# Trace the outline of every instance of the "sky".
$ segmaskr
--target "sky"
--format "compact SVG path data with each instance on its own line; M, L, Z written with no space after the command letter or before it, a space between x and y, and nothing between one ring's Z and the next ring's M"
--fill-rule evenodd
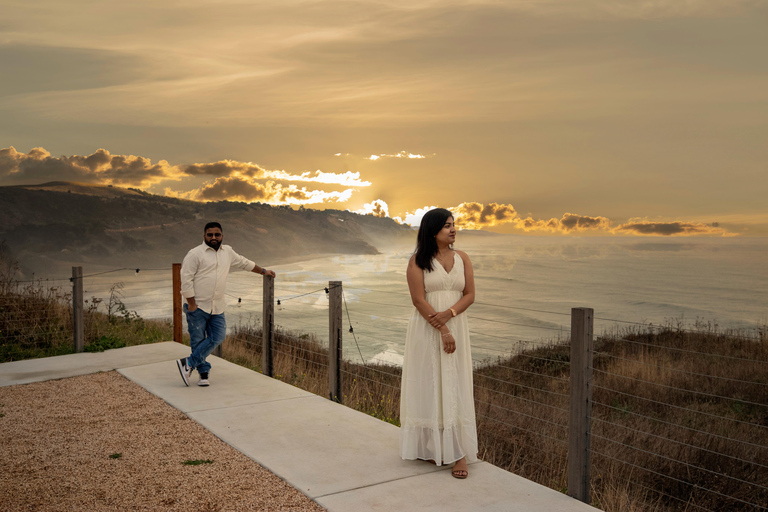
M0 186L65 180L137 188L153 193L202 201L227 200L349 210L416 223L428 207L451 208L460 227L509 233L620 236L768 236L768 0L329 0L325 1L191 0L116 1L102 0L0 0Z

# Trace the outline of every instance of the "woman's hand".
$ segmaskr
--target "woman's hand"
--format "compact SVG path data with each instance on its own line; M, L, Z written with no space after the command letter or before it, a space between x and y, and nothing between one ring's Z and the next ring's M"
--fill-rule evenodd
M456 343L454 337L449 333L445 335L441 335L443 346L443 350L448 354L452 354L456 349Z
M435 313L429 315L428 321L433 328L439 329L445 325L452 317L450 310L441 312Z

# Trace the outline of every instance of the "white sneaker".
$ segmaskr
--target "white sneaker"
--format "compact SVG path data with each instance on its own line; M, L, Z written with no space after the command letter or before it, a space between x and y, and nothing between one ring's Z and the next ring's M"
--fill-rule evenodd
M189 386L189 378L194 370L188 366L187 366L186 362L186 358L181 358L183 359L176 360L177 366L184 382L186 386Z
M198 386L204 387L210 385L208 378L208 373L200 373L200 378L198 382Z

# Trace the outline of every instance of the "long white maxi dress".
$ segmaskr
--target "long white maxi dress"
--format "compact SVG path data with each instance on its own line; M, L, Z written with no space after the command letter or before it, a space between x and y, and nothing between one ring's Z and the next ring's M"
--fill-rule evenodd
M456 341L456 351L449 355L443 350L440 332L431 326L414 307L408 326L402 374L400 411L400 454L403 459L416 459L433 460L439 465L452 463L466 456L468 462L477 461L477 439L473 392L472 363L469 334L466 315L462 313L451 319L446 324ZM436 259L432 261L433 268L431 272L423 271L426 299L437 312L444 311L451 307L462 297L465 284L463 260L454 252L454 266L448 273Z

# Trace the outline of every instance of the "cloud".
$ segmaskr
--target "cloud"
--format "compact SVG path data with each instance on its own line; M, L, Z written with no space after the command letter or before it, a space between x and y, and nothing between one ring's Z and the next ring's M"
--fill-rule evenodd
M186 192L174 192L169 187L165 188L165 195L201 201L224 200L258 201L273 204L314 204L332 201L341 202L349 200L356 187L366 187L372 184L361 179L359 172L332 173L319 170L313 172L307 171L300 174L292 174L282 170L267 170L254 163L225 160L215 162L173 166L163 159L155 165L148 158L130 155L113 155L105 149L100 149L88 156L71 156L53 157L43 148L34 148L28 153L17 152L14 146L0 150L0 182L26 184L50 181L72 181L134 187L145 189L164 181L177 181L199 177L211 177L215 179L196 189ZM342 191L327 191L282 184L277 182L302 182L347 187Z
M548 220L538 220L528 217L524 219L520 218L515 220L516 226L526 232L535 231L547 231L555 233L566 233L579 232L587 230L599 230L610 231L611 222L608 218L600 216L594 217L586 216L570 213L565 213L561 219L552 218Z
M274 179L279 181L312 182L327 184L335 184L345 186L355 186L360 187L371 186L370 182L361 180L359 172L334 173L317 170L313 173L309 171L298 174L292 174L282 170L267 170L254 163L229 160L222 160L214 163L201 163L179 166L180 172L192 176L208 175L217 177L232 176L267 179Z
M490 203L486 205L481 203L473 202L468 203L461 203L458 207L446 208L453 213L455 218L457 227L461 229L481 229L495 226L505 223L512 222L519 217L517 213L512 205L504 204ZM438 207L436 206L426 206L413 212L406 212L404 218L397 216L392 218L402 224L407 224L414 227L418 227L423 216L430 210Z
M449 209L454 213L457 227L464 229L480 229L514 221L519 216L511 204L506 204L490 203L486 205L475 202L462 203L456 207Z
M318 170L313 174L308 171L298 175L286 173L285 171L264 171L264 176L270 178L286 181L314 182L328 184L334 184L352 187L367 187L373 183L366 181L360 181L360 172L329 173Z
M285 186L270 180L265 183L256 182L240 177L220 177L212 182L207 183L198 189L183 193L176 193L166 188L166 194L198 201L217 201L222 200L252 202L256 201L272 204L315 204L329 202L344 202L349 200L354 189L347 189L343 191L335 191L309 190L304 187L299 188L295 185Z
M380 199L377 199L372 202L365 204L362 209L356 210L352 212L364 215L372 215L376 217L380 217L384 218L389 217L389 210L388 206L386 202Z
M53 157L42 147L34 148L27 153L18 152L13 146L0 150L0 181L15 183L37 183L47 181L74 181L99 184L109 184L145 188L162 181L172 179L178 179L178 170L163 160L154 165L149 158L130 155L113 155L105 149L100 149L88 156L75 155L71 156Z
M198 163L179 166L180 171L185 174L191 176L196 176L205 175L219 177L237 174L242 176L255 177L262 174L266 171L259 166L250 162L246 163L229 160L221 160L221 161L210 163Z
M50 181L72 181L134 187L146 189L164 181L179 181L208 176L214 179L186 192L175 192L166 186L165 195L201 201L231 200L236 201L257 201L272 204L317 204L348 201L357 188L371 186L371 182L362 180L358 172L335 173L318 170L294 174L281 170L267 170L254 163L229 160L173 166L163 159L154 164L149 158L131 155L113 155L104 148L86 156L77 155L54 157L43 147L33 148L26 154L11 147L0 149L0 184L26 184ZM561 218L537 219L530 216L523 219L511 204L466 202L448 209L454 213L457 226L462 229L483 229L504 226L524 232L542 232L566 234L594 231L620 235L692 236L701 235L736 236L715 222L709 223L687 221L655 222L642 218L632 218L614 228L608 217L565 213ZM390 217L389 207L385 201L376 199L355 212L380 217ZM392 219L413 226L418 226L424 214L436 206L426 206ZM295 182L337 186L345 189L333 191L300 187ZM412 154L401 152L396 155L382 155L383 157L414 158Z
M462 203L458 206L450 209L456 217L456 225L463 229L483 229L505 224L510 224L526 232L535 231L546 231L556 233L569 233L590 230L610 230L610 220L605 217L591 217L566 212L561 219L552 218L548 220L538 220L531 217L522 218L511 204L490 203L486 204L471 202L469 203Z
M428 211L432 209L437 208L437 206L427 206L418 209L414 212L406 212L404 219L398 216L394 217L392 219L401 224L406 224L414 227L418 227L420 223L422 218Z
M720 235L733 236L733 234L729 233L716 222L709 224L678 221L670 222L651 222L640 219L631 219L627 223L617 226L613 231L619 233L638 235L684 236L689 235Z
M429 157L419 154L410 153L406 151L400 151L399 153L393 154L384 154L372 155L365 159L373 161L379 160L383 158L396 158L419 159L425 159ZM431 155L435 157L435 154Z
M457 227L461 229L483 229L506 225L524 232L546 232L556 234L570 234L588 231L602 232L606 234L631 235L693 236L706 235L737 236L714 222L709 224L697 222L652 222L637 218L630 219L629 222L613 227L610 219L603 216L588 216L571 213L565 213L561 218L537 219L530 216L522 218L511 204L467 202L448 209L454 213ZM435 207L429 206L417 210L413 213L407 213L404 220L399 217L392 217L399 222L408 224L415 227L419 225L424 214Z

